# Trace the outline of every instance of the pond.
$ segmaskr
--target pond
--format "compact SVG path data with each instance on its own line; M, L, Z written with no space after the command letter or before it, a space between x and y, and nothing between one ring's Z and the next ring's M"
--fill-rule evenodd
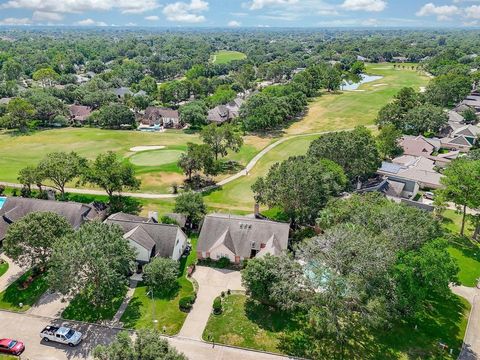
M383 76L361 74L357 80L357 81L348 80L344 80L341 86L341 90L350 91L357 90L362 84L371 82L379 80L383 78Z

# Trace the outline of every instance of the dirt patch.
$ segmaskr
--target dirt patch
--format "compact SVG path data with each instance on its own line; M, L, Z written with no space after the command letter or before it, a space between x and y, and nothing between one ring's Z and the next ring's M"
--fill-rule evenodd
M154 150L158 150L163 149L166 147L164 146L154 145L151 145L147 146L137 146L130 148L130 151L135 152L147 151Z
M165 188L169 188L172 183L182 184L184 178L184 174L174 173L155 173L153 174L145 174L141 176L142 186L149 189L162 187Z

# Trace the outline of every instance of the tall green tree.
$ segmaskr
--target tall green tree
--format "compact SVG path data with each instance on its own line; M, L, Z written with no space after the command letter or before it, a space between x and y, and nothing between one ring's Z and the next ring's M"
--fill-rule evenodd
M43 68L36 71L32 74L32 79L36 81L40 82L41 86L44 87L51 87L58 78L59 74L54 70L50 67L45 67L47 68Z
M379 167L381 163L375 139L369 130L364 127L358 127L351 131L345 131L329 133L321 136L312 142L308 151L308 156L317 159L328 159L333 161L340 165L351 182L361 180L367 178L375 173Z
M143 279L146 285L149 286L150 290L159 295L160 293L167 294L177 286L177 279L179 275L179 261L168 258L155 257L149 264L145 265L144 270Z
M387 124L381 128L376 140L377 140L377 145L380 156L384 159L392 158L402 153L402 149L400 145L399 146L399 141L402 135L401 131L396 128L393 124Z
M189 124L194 128L198 128L206 124L207 122L208 109L207 108L203 101L194 101L181 106L179 112L182 122Z
M191 191L180 194L175 200L175 205L174 212L182 214L187 217L187 224L191 227L197 226L206 213L207 209L205 204L201 193Z
M159 331L155 330L148 330L144 329L139 331L136 335L134 342L127 331L119 333L114 341L109 346L101 345L97 346L92 353L95 360L182 360L188 360L186 356L180 353L174 348L170 346L167 340L163 338Z
M71 235L73 230L66 218L55 213L49 212L32 212L10 225L3 242L6 255L13 259L19 265L26 268L38 267L43 270L46 268L52 254L55 243L65 236Z
M288 215L292 223L310 224L314 223L318 213L331 197L336 196L345 188L347 181L344 173L340 166L329 160L323 159L318 160L305 157L292 157L281 163L274 164L265 178L259 178L252 187L256 202L273 207L280 207L284 213Z
M123 161L116 153L110 151L108 152L99 154L95 160L89 164L88 168L84 172L84 181L94 184L105 190L105 191L111 199L115 193L120 193L126 189L133 190L138 190L140 186L140 181L135 176L135 171L132 165Z
M438 192L441 197L447 201L451 201L462 208L462 223L460 232L463 237L465 231L465 223L467 211L467 208L477 209L480 208L480 160L472 160L465 158L458 158L450 163L444 171L444 175L441 180L441 184L445 187Z
M228 150L232 150L238 152L243 144L243 139L241 135L235 128L232 124L226 124L222 126L218 126L215 124L210 124L202 129L200 136L205 144L210 146L215 156L215 160L218 160L218 156L225 156L228 154Z
M12 128L17 129L22 132L25 132L30 121L36 113L35 109L31 103L26 100L19 98L14 98L8 103L7 108L7 114L0 119L0 126L7 128Z
M22 67L20 63L13 59L8 59L7 61L3 63L2 69L3 79L6 81L15 81L19 79L22 74Z
M188 177L188 181L192 179L192 175L202 171L206 175L210 175L215 173L215 166L214 155L209 145L204 144L198 145L200 144L187 143L187 152L181 155L179 160L178 165Z
M38 164L37 168L43 179L51 181L52 187L60 192L62 197L64 197L66 184L73 181L81 176L87 165L87 161L74 152L67 153L61 152L54 152L46 155Z
M105 106L100 109L96 119L98 125L103 128L117 129L121 129L122 126L135 127L136 124L134 115L127 106L120 104L111 104Z
M118 295L127 284L127 276L132 271L136 256L134 250L124 238L122 229L118 226L94 222L88 222L81 226L79 230L63 238L54 245L47 277L51 288L65 295L74 296L81 293L93 306L102 306Z

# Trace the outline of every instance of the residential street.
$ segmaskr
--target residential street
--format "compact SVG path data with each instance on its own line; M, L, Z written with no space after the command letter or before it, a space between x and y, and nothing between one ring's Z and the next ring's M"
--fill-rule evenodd
M23 341L27 347L21 360L64 360L91 359L91 352L96 345L111 342L118 330L95 325L73 324L71 322L55 320L30 314L23 314L0 311L0 337L14 338ZM231 348L215 345L214 349L210 344L189 339L179 338L169 338L168 341L191 360L274 360L287 359L287 357L278 356ZM85 339L78 347L72 348L57 344L43 342L38 333L49 323L69 325L85 334Z

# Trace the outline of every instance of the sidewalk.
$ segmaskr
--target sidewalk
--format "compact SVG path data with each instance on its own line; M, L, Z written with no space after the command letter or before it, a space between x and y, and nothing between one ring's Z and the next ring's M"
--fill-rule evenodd
M123 315L129 303L133 296L138 283L138 281L134 280L131 279L127 293L122 303L114 317L111 322L112 326L123 326L120 322L121 318Z
M17 265L10 259L5 255L1 253L0 258L8 262L9 266L7 272L0 277L0 292L4 291L7 287L21 276L21 275L26 271Z

